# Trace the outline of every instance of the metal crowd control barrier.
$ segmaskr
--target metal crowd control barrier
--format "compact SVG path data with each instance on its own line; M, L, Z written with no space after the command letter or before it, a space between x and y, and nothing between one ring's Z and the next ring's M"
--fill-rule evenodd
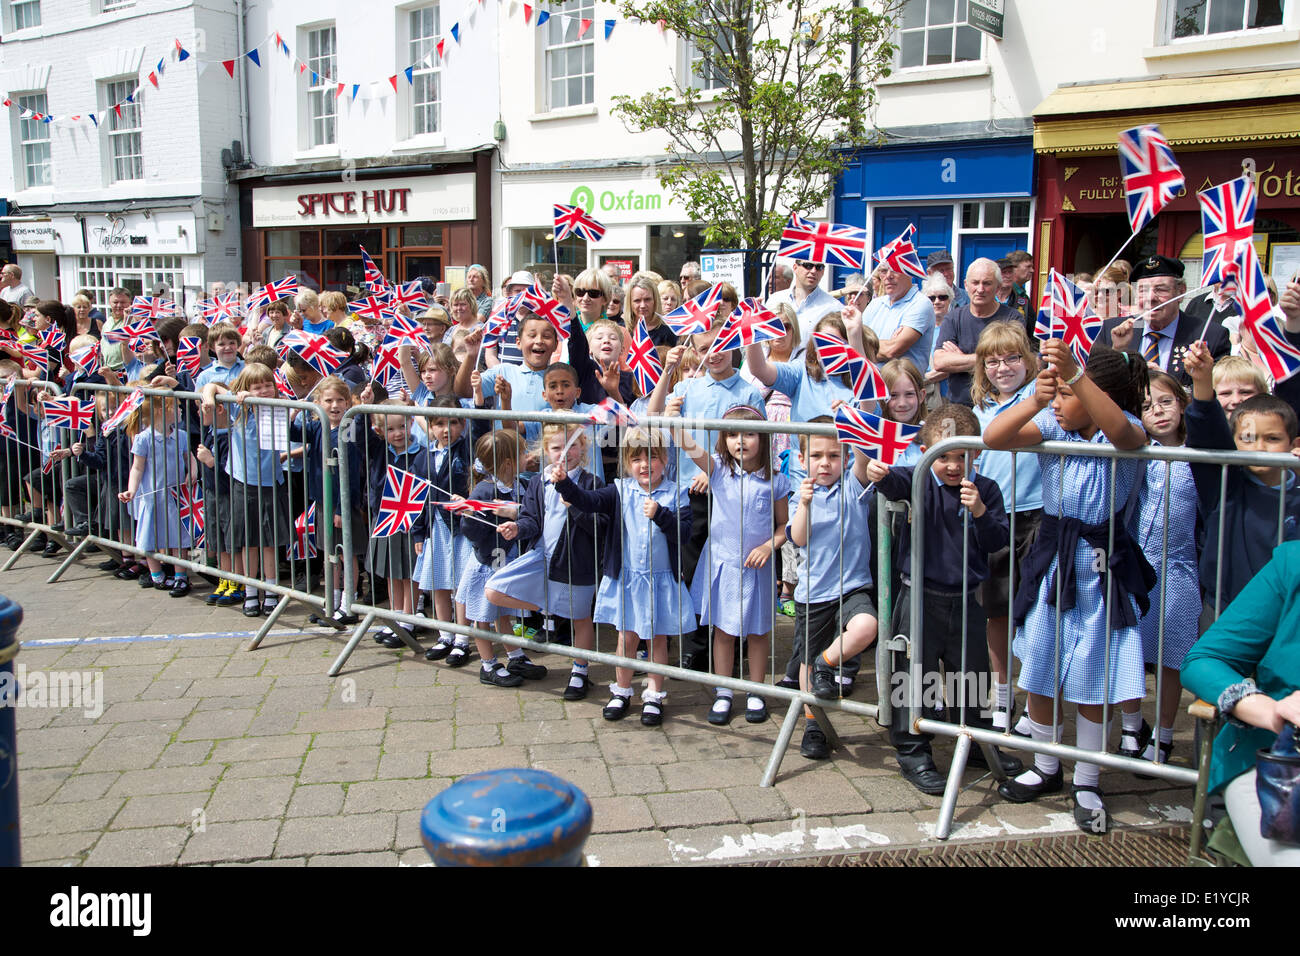
M39 469L46 452L39 437L42 418L38 413L28 416L36 420L36 424L28 428L28 438L19 437L13 421L6 424L15 433L0 445L4 450L3 468L6 476L3 495L7 498L17 492L16 501L4 501L5 506L13 509L21 506L23 498L22 485L28 482L29 475L19 463L25 458ZM40 534L53 535L66 547L67 541L62 529L45 520L37 520L34 503L32 521L20 521L14 516L0 514L0 524L19 529L24 533L21 543L0 568L2 572L11 569ZM61 385L51 381L34 379L23 381L27 387L36 387L57 397L63 395ZM49 507L42 494L41 510L46 511ZM38 453L36 457L22 452L22 447ZM65 475L67 466L65 462L59 469L61 475ZM23 472L15 476L15 471ZM52 477L52 483L58 480Z
M1191 786L1197 783L1197 770L1066 745L1057 739L1044 743L1002 731L968 726L963 708L956 723L924 716L919 690L924 686L923 641L924 586L913 586L910 595L910 685L913 691L908 701L908 718L913 732L955 737L956 745L935 835L942 839L948 838L971 743L981 746L996 777L1005 778L992 751L993 746L1038 753L1144 775ZM1221 611L1224 511L1227 489L1226 475L1228 466L1262 465L1290 470L1298 465L1294 455L1222 451L1153 445L1132 451L1121 451L1108 444L1052 441L1015 450L1015 454L1041 454L1108 459L1110 472L1109 535L1108 553L1113 550L1115 513L1126 504L1115 500L1116 461L1123 459L1220 465L1221 469L1217 565L1220 572L1215 589L1215 617ZM982 451L986 448L978 437L949 437L926 450L915 466L912 489L911 566L923 567L925 558L924 496L930 479L931 464L947 452L957 450ZM1159 708L1164 647L1165 600L1171 464L1166 464L1163 508L1164 518L1160 597L1148 613L1159 613L1159 639L1156 666L1156 701ZM1055 614L1056 643L1055 684L1061 685L1061 574L1056 575L1058 599ZM1102 603L1107 622L1104 661L1106 680L1104 700L1110 701L1111 648L1110 603ZM1016 590L1014 553L1016 504L1014 492L1005 505L1011 524L1012 559L1011 602ZM1286 494L1284 484L1279 499L1278 544L1282 541ZM1014 616L1008 613L1007 660L1010 668ZM1053 704L1053 728L1061 724L1059 693ZM1103 704L1102 728L1109 728L1112 703ZM962 635L963 673L967 643L966 618L963 614ZM963 576L968 565L969 533L961 556ZM1107 563L1105 593L1111 595L1111 569Z
M760 785L772 786L804 706L810 709L834 749L839 742L825 711L834 710L874 719L887 725L889 720L887 670L883 665L887 651L884 640L875 643L877 705L842 699L827 701L801 691L634 658L486 630L436 618L432 620L358 601L356 578L347 573L351 563L346 561L342 610L362 615L340 654L329 669L329 676L337 676L356 647L377 619L394 622L413 628L431 624L443 631L470 638L607 665L625 667L693 683L787 701L788 707ZM339 434L348 435L348 423L362 419L353 429L371 427L362 416L383 415L430 419L449 418L488 421L529 422L595 427L587 416L570 412L523 412L480 409L419 407L388 405L360 405L346 410ZM684 428L734 432L740 423L746 432L837 437L834 425L640 416L638 425L672 431ZM357 492L348 469L340 469L340 511L349 515ZM888 586L889 556L882 548L881 577L887 581L880 599L882 617L890 614ZM345 556L354 553L352 522L343 520L342 549ZM403 643L417 653L424 649L404 627L396 630ZM681 634L696 630L693 614ZM674 441L671 452L681 456L681 446ZM839 530L843 545L843 522Z
M264 568L260 577L226 568L191 559L195 550L202 550L204 557L232 553L229 543L230 530L212 516L219 516L222 501L232 501L235 481L222 459L212 471L213 477L204 483L204 505L212 504L203 525L204 543L201 547L180 544L189 534L178 527L163 527L164 543L176 542L176 555L167 554L168 547L138 548L132 519L124 518L118 506L115 489L124 491L129 480L110 451L106 453L104 474L97 483L101 485L100 514L95 514L95 502L88 501L89 518L93 532L82 537L46 582L54 584L91 544L108 551L132 556L200 574L213 573L248 588L277 595L278 600L247 647L255 650L293 599L327 611L332 600L333 578L325 573L323 597L293 586L300 567L309 587L313 569L326 569L337 559L333 553L332 482L324 480L320 514L315 529L324 557L314 562L309 551L299 560L290 555L288 583L281 583L278 562L273 574ZM150 421L157 410L157 403L177 402L178 430L188 428L191 414L201 418L200 394L166 389L141 388ZM242 403L229 394L218 394L215 401L223 405L284 410L287 422L289 410L316 415L325 436L329 434L328 418L320 405L311 402L249 397ZM247 429L245 439L251 434L252 454L260 460L264 452L279 454L283 438L273 410L270 414L270 448L263 446L267 440L265 424L259 420ZM292 538L294 515L278 513L283 505L276 492L258 484L252 511L259 516L269 509L273 523L284 517ZM137 390L133 387L79 382L72 392L116 394L124 398ZM328 440L320 443L322 475L329 475L332 457ZM281 546L263 544L262 528L259 524L257 545L247 544L241 549L246 552ZM139 495L173 493L170 482L159 489L140 489ZM301 499L307 507L306 468L301 473ZM214 457L226 458L225 448L215 440ZM286 494L294 471L284 471ZM3 567L6 571L22 553L20 549ZM165 460L162 466L164 481L172 475ZM101 435L97 424L94 435L107 444L110 439ZM176 475L187 486L191 476L187 475ZM156 457L148 457L149 465L157 464ZM250 424L251 416L245 414L243 424ZM276 471L286 463L275 462ZM32 538L42 529L32 531Z

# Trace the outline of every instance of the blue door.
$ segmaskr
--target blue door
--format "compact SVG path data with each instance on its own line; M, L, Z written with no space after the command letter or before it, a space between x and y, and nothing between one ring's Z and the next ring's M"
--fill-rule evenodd
M878 208L875 212L872 241L874 248L879 249L902 233L910 223L915 226L918 254L923 267L927 256L932 252L948 249L952 238L952 221L953 207L949 205L928 205L924 206Z
M991 259L995 262L1013 251L1024 247L1025 237L1022 233L965 235L962 239L960 253L957 257L957 269L956 276L960 282L964 277L966 268L976 259L983 257Z

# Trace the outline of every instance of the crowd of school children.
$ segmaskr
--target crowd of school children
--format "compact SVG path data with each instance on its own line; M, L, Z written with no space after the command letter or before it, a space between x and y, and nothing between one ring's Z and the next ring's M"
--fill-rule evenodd
M909 633L910 590L924 589L923 672L948 675L948 700L927 700L926 712L1044 740L1063 740L1063 703L1073 705L1077 746L1103 749L1103 708L1120 709L1119 753L1168 761L1181 694L1179 667L1198 635L1268 561L1278 536L1299 537L1300 498L1288 469L1013 453L1043 441L1286 452L1296 447L1297 414L1251 362L1189 344L1178 376L1150 367L1141 355L1095 344L1083 367L1059 340L1037 343L1021 319L988 322L974 348L967 405L945 400L927 356L945 336L924 296L893 294L896 273L877 276L882 296L866 308L795 289L769 299L787 335L730 352L709 348L738 296L724 284L712 329L677 338L663 316L710 287L639 272L620 290L602 270L554 276L549 292L573 313L567 342L550 322L523 307L502 340L484 344L484 322L493 306L485 270L474 266L470 286L419 315L430 346L399 349L405 385L388 392L370 377L370 355L386 330L349 314L342 294L305 292L229 324L165 319L144 355L82 328L74 311L48 300L23 313L0 302L0 379L18 379L5 406L0 514L60 526L65 504L72 537L94 532L152 554L190 556L194 543L180 512L191 481L202 491L205 541L199 557L219 579L206 601L257 617L275 607L276 595L220 575L272 583L312 563L285 559L295 517L317 502L338 546L346 523L352 548L335 566L333 625L356 623L339 605L344 560L364 583L358 598L499 634L528 634L594 650L598 623L616 630L618 655L689 666L767 683L776 614L794 617L794 649L779 683L829 700L851 693L860 657L879 637L873 574L876 497L910 501L914 467L924 450L948 436L983 436L983 453L952 451L934 461L924 487L924 574L916 580L907 522L895 520L895 633ZM749 421L831 422L836 408L855 399L849 375L825 373L810 333L831 332L880 365L891 396L876 409L886 418L921 426L918 440L890 467L835 439L747 431ZM41 380L149 386L201 394L201 402L150 398L106 438L96 426L63 448L40 416ZM636 414L732 420L729 431L610 424L581 426L407 415L405 406L587 412L611 397ZM477 657L481 682L505 688L546 677L547 669L513 646L441 631L425 656L457 668ZM432 482L429 500L408 531L374 537L389 465ZM913 733L899 705L889 735L905 778L928 794L944 790L928 736ZM1064 789L1059 760L1039 753L1030 766L994 750L1008 776L998 792L1017 803ZM191 588L186 568L122 549L99 567L182 598ZM327 420L293 412L285 448L270 440L249 398L283 396L318 402ZM622 357L640 322L658 347L664 373L650 394L641 394ZM347 361L325 377L295 351L273 348L294 327L326 335ZM1071 788L1078 822L1095 833L1105 814L1097 764L1077 762ZM633 709L634 667L616 667L603 717L619 721ZM39 370L16 348L55 323L68 343ZM667 712L664 678L651 673L640 697L640 722L659 725ZM573 659L562 698L580 702L592 687L588 661ZM827 738L808 710L800 750L806 758L827 758ZM346 409L357 403L393 406L358 429L340 428ZM100 425L114 414L126 391L92 391ZM718 726L732 719L733 693L719 687L707 718ZM102 329L121 327L130 293L112 291ZM178 342L201 341L200 371L178 370ZM764 696L748 694L741 710L755 724L769 718ZM1149 723L1141 706L1157 664L1161 691ZM413 636L392 622L375 639L399 649ZM89 373L67 357L98 345L100 370ZM462 512L442 506L463 498L492 503L491 510ZM66 485L44 462L76 459ZM352 505L341 509L338 471L347 468ZM796 262L796 279L820 279L820 266ZM61 544L42 535L33 546L53 557ZM534 280L517 272L502 289L511 293ZM1287 292L1300 317L1300 286Z

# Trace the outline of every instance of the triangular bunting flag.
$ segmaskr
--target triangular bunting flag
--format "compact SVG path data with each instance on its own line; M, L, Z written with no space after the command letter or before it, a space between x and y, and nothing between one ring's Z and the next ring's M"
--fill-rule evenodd
M450 29L450 32L454 40L459 43L459 23L454 23Z
M255 48L250 50L245 54L247 58L251 60L256 66L261 67L257 49Z
M131 103L135 103L135 97L139 91L139 86L130 94L126 97L125 102Z
M234 72L235 60L231 59L229 60L223 60L222 64L229 76L233 79Z
M154 86L156 89L159 86L157 76L155 72L151 71L148 75L148 79Z
M607 41L609 39L615 26L616 20L612 19L606 19L604 22L604 36Z
M89 118L96 127L98 126L98 120L96 114L88 114Z
M165 59L160 59L156 67L156 71L160 76L163 75L165 68Z
M360 88L360 84L353 84L351 98L354 103L357 97L358 92Z
M408 81L408 86L413 85L413 74L414 66L409 66L403 70L405 76Z
M122 116L121 111L121 105L119 104L113 107L113 109L118 118L121 119Z
M336 90L336 99L338 99L342 96L344 91L346 88L346 83L338 82Z
M590 30L593 24L593 20L584 18L580 20L579 30L577 35L578 39L582 39L586 32Z
M656 24L658 29L660 33L664 33L666 30L666 20L662 18L658 20L657 19Z
M445 38L440 38L437 45L437 53L440 59L444 56L445 43Z
M397 89L397 75L395 74L389 77L389 82L392 88L395 93Z
M179 39L175 39L175 44L176 52L178 61L185 61L190 55L188 51L184 49Z
M319 76L314 70L311 75L311 85L315 86L319 85Z
M549 11L539 10L537 14L537 26L542 26L548 21L551 15Z
M525 23L528 24L531 18L533 10L530 4L525 3L523 6L524 13Z
M307 64L301 61L298 61L298 71L300 75L306 70Z

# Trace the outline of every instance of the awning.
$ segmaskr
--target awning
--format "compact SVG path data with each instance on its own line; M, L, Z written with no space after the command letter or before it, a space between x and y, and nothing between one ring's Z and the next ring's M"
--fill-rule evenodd
M1041 153L1100 152L1115 150L1118 131L1144 123L1158 123L1172 146L1300 139L1300 69L1164 77L1059 87L1034 110L1034 150Z

